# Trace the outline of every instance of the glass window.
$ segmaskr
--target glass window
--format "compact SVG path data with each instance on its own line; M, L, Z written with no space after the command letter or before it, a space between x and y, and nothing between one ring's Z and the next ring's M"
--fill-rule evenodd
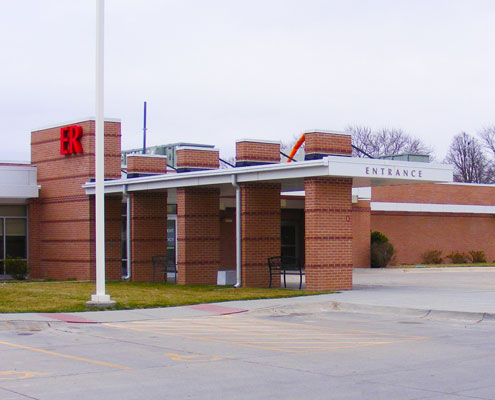
M15 258L19 257L25 259L26 257L26 219L20 218L6 218L5 221L5 256L8 258Z
M175 264L176 260L176 254L175 241L176 231L175 233L176 225L176 221L174 220L169 220L171 219L167 220L167 248L166 252L167 258L167 262L170 266L171 265Z
M171 204L167 205L167 214L177 214L177 205L175 204Z
M26 209L26 205L1 205L0 208L0 216L18 216L22 217L27 215Z

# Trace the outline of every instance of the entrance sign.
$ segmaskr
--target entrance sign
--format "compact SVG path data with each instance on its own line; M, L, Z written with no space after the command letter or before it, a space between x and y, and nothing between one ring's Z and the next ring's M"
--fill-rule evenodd
M388 177L403 177L422 178L422 169L401 168L373 167L365 167L366 175Z
M62 127L60 131L60 154L66 155L78 153L83 153L82 145L80 141L82 136L82 126L73 125L75 126Z

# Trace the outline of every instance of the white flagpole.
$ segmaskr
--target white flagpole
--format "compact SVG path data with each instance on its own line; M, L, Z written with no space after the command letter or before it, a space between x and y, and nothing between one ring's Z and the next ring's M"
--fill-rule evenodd
M87 306L92 306L107 307L115 304L105 292L105 226L104 221L105 217L104 190L104 0L96 0L97 11L96 24L96 110L95 133L95 178L96 182L95 197L96 255L96 294L91 296L91 301L87 302Z

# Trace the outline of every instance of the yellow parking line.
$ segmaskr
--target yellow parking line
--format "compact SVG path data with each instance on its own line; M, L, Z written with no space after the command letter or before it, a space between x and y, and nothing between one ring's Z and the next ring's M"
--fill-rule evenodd
M58 357L70 359L94 364L124 370L131 370L131 368L117 365L100 361L83 358L75 356L68 355L56 352L45 350L38 348L27 346L20 345L18 344L1 341L0 340L0 344L13 347L22 349L41 353Z

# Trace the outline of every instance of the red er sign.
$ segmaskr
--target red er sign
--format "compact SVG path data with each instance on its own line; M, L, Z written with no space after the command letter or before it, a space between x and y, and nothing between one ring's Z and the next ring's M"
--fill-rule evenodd
M66 155L68 154L83 153L83 149L80 140L82 136L82 127L74 125L76 126L62 127L60 131L60 153Z

